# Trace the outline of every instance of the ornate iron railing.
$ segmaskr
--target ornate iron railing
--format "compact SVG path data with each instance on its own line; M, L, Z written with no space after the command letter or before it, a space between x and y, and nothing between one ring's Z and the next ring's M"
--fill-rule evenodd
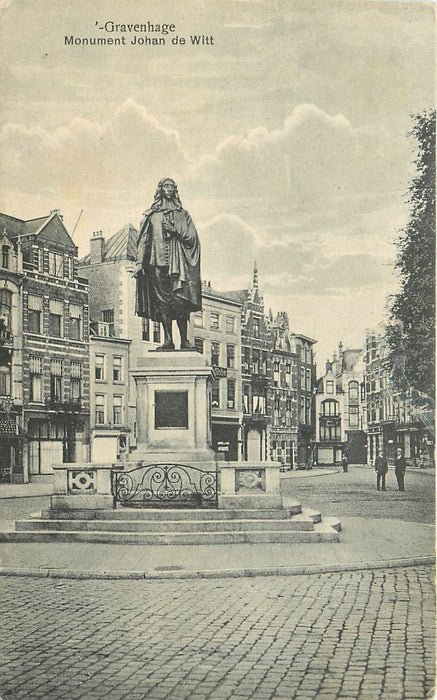
M218 506L218 480L216 471L206 471L189 465L161 463L163 464L142 464L128 471L114 471L112 477L112 484L115 508L119 505L130 507L168 507L175 508L184 507L213 508Z

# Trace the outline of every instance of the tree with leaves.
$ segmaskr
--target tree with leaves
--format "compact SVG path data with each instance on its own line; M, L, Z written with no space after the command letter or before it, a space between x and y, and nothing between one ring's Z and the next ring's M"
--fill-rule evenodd
M417 156L415 160L416 171L409 188L410 215L406 227L401 231L397 242L398 252L396 265L400 278L400 291L391 298L389 307L390 319L386 330L393 384L400 390L414 389L430 397L434 397L435 385L435 233L436 214L435 209L436 179L435 174L436 114L434 110L413 116L413 127L409 135L414 136L418 144Z

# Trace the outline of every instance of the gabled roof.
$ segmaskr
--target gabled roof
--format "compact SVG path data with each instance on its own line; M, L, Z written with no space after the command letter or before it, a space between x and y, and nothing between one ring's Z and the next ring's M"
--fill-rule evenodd
M11 239L19 237L25 238L26 236L35 235L40 239L58 245L69 248L76 252L77 249L64 224L58 212L54 211L50 215L28 220L23 220L0 213L0 229L6 228L7 233Z
M102 262L108 261L121 260L136 260L138 230L130 223L126 225L105 242ZM90 265L90 253L80 260L80 265Z
M249 291L244 289L240 290L236 290L228 291L226 293L230 299L232 299L237 302L242 304L248 300L249 295Z
M230 302L241 305L242 301L236 297L234 292L228 292L218 291L211 287L211 284L206 282L202 282L202 294L213 297Z

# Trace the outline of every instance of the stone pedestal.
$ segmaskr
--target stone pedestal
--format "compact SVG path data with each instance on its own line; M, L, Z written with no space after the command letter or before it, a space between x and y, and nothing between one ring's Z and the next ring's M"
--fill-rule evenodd
M113 467L111 463L98 464L90 463L64 463L59 465L53 465L54 477L53 481L54 493L50 501L50 509L55 511L62 510L96 510L112 508L113 504L111 473Z
M220 464L219 508L240 508L244 509L263 508L282 508L283 502L280 493L280 483L279 479L281 462L224 462Z
M211 395L210 382L212 375L212 370L202 355L193 351L153 351L138 359L138 366L131 371L137 386L137 448L132 454L132 460L150 463L161 462L203 465L205 469L212 469L216 458L211 448Z

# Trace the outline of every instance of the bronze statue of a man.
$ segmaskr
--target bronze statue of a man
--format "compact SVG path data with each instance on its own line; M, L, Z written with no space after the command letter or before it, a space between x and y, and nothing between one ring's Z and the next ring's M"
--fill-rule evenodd
M174 350L172 331L172 321L177 320L181 341L181 349L193 349L187 338L187 328L190 312L201 310L200 245L197 232L189 214L182 206L176 184L171 178L165 178L159 182L152 205L144 214L140 227L137 245L136 286L136 314L162 323L164 331L164 343L159 349Z

